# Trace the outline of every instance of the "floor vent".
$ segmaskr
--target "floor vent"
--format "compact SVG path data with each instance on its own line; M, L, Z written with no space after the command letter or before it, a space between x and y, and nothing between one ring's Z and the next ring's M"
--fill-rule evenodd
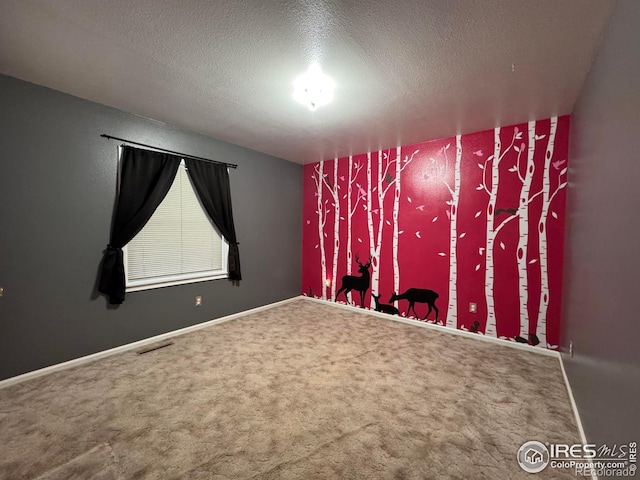
M148 347L144 349L136 351L137 354L140 355L144 354L173 345L175 343L170 341L169 341L158 344L155 344Z

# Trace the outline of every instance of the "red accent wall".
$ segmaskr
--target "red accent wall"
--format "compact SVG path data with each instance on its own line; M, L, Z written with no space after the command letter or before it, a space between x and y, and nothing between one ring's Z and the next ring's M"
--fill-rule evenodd
M303 193L303 257L302 294L333 300L346 274L360 275L356 258L364 265L371 259L369 288L364 299L365 308L375 308L371 293L381 294L380 303L389 304L393 291L405 292L409 287L437 291L438 322L451 327L556 348L559 343L569 122L566 116L471 134L305 165ZM416 303L417 314L421 320L427 312L426 303ZM395 302L401 314L407 316L408 300ZM359 293L352 292L352 302L360 306ZM469 313L469 302L477 303L477 313ZM343 293L339 293L338 302L348 301ZM435 322L435 311L426 320Z

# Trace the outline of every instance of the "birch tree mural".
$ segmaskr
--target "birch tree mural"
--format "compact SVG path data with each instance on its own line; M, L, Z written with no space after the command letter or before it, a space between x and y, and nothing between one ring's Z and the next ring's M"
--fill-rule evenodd
M373 185L371 151L367 155L367 216L371 262L373 266L371 281L371 292L379 294L380 264L380 254L383 238L385 219L384 201L389 190L395 186L397 190L401 173L419 151L417 149L410 158L408 156L401 162L400 147L397 147L397 157L391 160L388 152L378 151L378 159L376 185ZM394 284L399 284L399 265L396 269L398 254L398 240L399 232L397 212L399 208L399 193L396 193L398 205L396 209L396 201L394 197L394 228L393 232L394 236L393 244ZM377 235L374 230L373 213L378 214ZM375 308L375 300L371 296L370 305L371 310ZM390 168L395 165L395 178L390 172ZM375 193L376 203L373 209L372 199Z
M536 331L537 335L537 339L544 347L548 347L547 336L547 310L549 302L548 252L547 237L547 221L551 205L558 192L565 188L567 184L566 179L561 178L567 173L567 168L562 166L565 161L552 162L554 151L557 123L557 117L551 117L549 138L545 156L542 191L542 209L538 225L539 241L539 255L541 282L541 287L539 308ZM551 193L551 184L552 164L555 171L559 170L556 189Z
M393 212L393 271L394 277L393 286L394 292L400 292L400 269L398 256L399 250L399 236L401 232L399 229L399 217L401 186L401 172L413 161L415 156L419 153L419 150L415 150L410 157L406 156L400 163L401 155L401 147L397 147L396 152L396 158L391 162L395 162L395 178L389 183L395 183L394 203ZM392 302L397 308L398 301Z
M339 230L340 214L340 206L338 178L338 159L336 158L333 164L333 182L331 183L328 179L328 174L320 175L322 182L328 190L332 198L334 211L333 249L332 270L332 275L330 279L331 289L331 294L330 298L335 299L336 291L338 260L338 255L340 244ZM326 271L325 273L325 282L326 280Z
M326 273L325 236L324 228L326 223L327 213L327 200L323 203L324 174L323 171L324 162L320 161L314 168L314 172L313 176L316 186L317 208L316 212L318 216L318 232L321 263L321 286L322 292L321 297L324 301L327 299L325 282L327 277Z
M496 227L495 222L496 218L500 212L496 212L496 203L498 195L499 177L499 166L502 159L513 147L516 140L522 138L522 134L516 126L511 143L505 150L501 151L500 127L495 127L494 132L494 154L488 158L482 166L483 172L483 182L477 189L484 189L489 196L486 214L486 254L485 294L487 309L487 316L484 335L497 336L494 293L494 268L494 252L495 242L498 234L506 224L517 216L516 210L509 209L504 212L512 214L505 219ZM492 162L491 171L491 190L487 187L486 176L488 162Z
M450 264L449 271L448 296L448 304L446 322L446 326L456 328L457 322L457 240L465 236L465 231L458 236L457 220L461 183L461 164L462 154L461 135L456 135L456 157L454 167L454 172L453 189L447 180L448 159L447 154L450 144L446 145L442 150L444 157L444 167L439 176L442 182L446 187L451 197L446 203L450 207L447 212L450 222L449 249Z
M372 165L371 152L367 152L367 202L366 206L367 214L367 222L369 238L370 261L374 266L374 273L376 273L376 283L378 278L377 276L378 258L376 254L376 245L380 246L377 240L374 241L374 233L372 205L372 198L373 194L372 187ZM372 296L371 301L371 308L375 308L375 302ZM373 289L370 291L378 293L377 289L374 291Z
M352 250L352 228L353 216L360 202L366 195L365 191L357 181L358 177L363 165L359 163L353 163L353 157L351 154L348 159L348 168L347 191L345 195L347 200L347 216L346 214L347 225L346 230L347 234L346 247L346 274L351 276L352 272L353 255ZM356 188L356 200L354 204L352 201L354 184ZM346 299L351 302L350 298Z
M528 143L526 168L524 178L521 174L519 158L516 166L512 167L517 170L522 186L520 193L518 210L519 218L519 238L516 253L518 270L519 290L520 301L519 304L520 336L515 339L523 343L527 342L530 331L528 309L529 296L528 291L528 270L527 259L529 235L529 213L530 193L531 185L535 170L534 160L535 146L535 132L536 122L531 120L528 124Z
M304 165L303 290L312 296L335 301L341 278L366 278L367 290L378 296L380 306L386 300L406 313L407 295L396 301L402 291L430 288L434 292L448 292L446 318L438 317L447 326L553 349L560 335L562 254L563 248L569 117L560 117L433 141ZM357 252L362 257L370 253L366 275L357 266ZM467 302L479 303L476 315L465 313ZM365 308L376 309L376 300L372 296L366 304ZM346 301L350 304L354 299L347 294ZM480 260L469 264L470 257ZM476 159L477 171L470 159Z
M402 170L399 159L401 158L401 148L399 145L396 149L395 176L394 204L393 207L393 258L393 292L399 292L400 272L398 257L399 233L399 224L398 220L399 214L401 187L401 179L400 175ZM392 302L396 308L398 305L398 301Z

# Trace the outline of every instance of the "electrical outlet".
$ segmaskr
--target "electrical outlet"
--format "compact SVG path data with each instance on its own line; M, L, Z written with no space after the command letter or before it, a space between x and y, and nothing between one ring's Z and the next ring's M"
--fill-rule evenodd
M472 313L477 313L477 303L474 302L470 302L469 305L469 312Z
M202 305L202 296L196 296L195 299L195 306L198 307Z
M573 343L571 340L569 343L569 353L570 357L573 357Z

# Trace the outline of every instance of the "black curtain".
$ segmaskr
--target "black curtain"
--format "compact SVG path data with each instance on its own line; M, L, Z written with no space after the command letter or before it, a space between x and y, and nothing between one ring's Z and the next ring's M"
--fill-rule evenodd
M181 157L154 151L143 150L125 146L122 152L120 183L109 243L104 254L98 290L109 296L110 304L122 304L125 296L125 277L122 248L143 228L169 191L181 161Z
M241 280L240 262L238 244L236 236L233 218L228 170L226 165L189 159L185 159L188 173L201 203L209 217L229 244L228 267L230 280L236 284Z

